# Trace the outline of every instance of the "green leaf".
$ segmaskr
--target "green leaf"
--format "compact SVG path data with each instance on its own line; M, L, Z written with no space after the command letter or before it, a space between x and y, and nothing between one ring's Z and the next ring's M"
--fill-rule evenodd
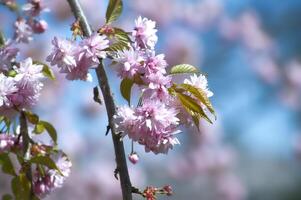
M33 132L36 134L40 134L44 132L45 130L45 129L44 125L40 122L39 123L35 125Z
M181 65L177 65L172 67L170 73L168 74L178 74L193 73L197 73L200 71L197 68L191 65L187 64L179 64Z
M130 105L131 94L131 90L134 83L134 81L130 79L126 78L124 79L123 79L120 85L120 90L123 97L123 98L127 100L129 105Z
M34 60L36 61L33 61L33 64L40 65L44 66L43 67L42 71L43 75L50 79L51 80L55 80L55 76L51 68L46 64L42 62L38 61Z
M53 72L49 66L44 64L43 63L43 68L42 72L44 76L48 77L50 80L55 80L55 76Z
M117 41L117 42L109 46L108 48L104 49L104 51L114 51L112 52L118 51L122 51L126 49L129 49L129 43L122 41Z
M4 46L5 44L5 38L3 33L2 32L1 30L0 32L0 47Z
M17 74L18 73L14 70L10 70L9 72L8 70L7 76L11 77L15 77Z
M131 40L128 33L123 30L119 28L114 28L114 35L116 39L116 40L121 41L123 41L125 43L130 43L131 41Z
M207 94L202 90L203 89L197 88L189 84L181 84L180 86L189 92L193 95L199 100L200 100L200 102L204 104L207 108L215 117L216 120L216 115L213 107L208 97L207 98Z
M15 197L15 200L29 200L30 198L30 191L31 185L30 181L29 181L24 173L20 173L19 176L14 177L12 180L11 184L13 193Z
M6 194L2 196L2 200L13 200L13 199L12 195L8 194Z
M13 163L12 163L10 158L8 154L4 153L5 154L0 154L0 165L2 165L2 172L7 174L15 176L16 174L15 170L14 169Z
M31 158L29 162L31 163L38 164L48 167L49 169L53 169L56 170L62 175L60 170L57 166L55 162L49 157L47 156L42 156L41 155Z
M39 120L39 119L38 115L35 114L29 111L27 111L25 112L27 120L31 123L34 124L38 124Z
M190 111L190 115L192 111L195 114L193 115L197 114L199 115L210 123L212 124L212 122L208 116L206 114L201 106L191 97L185 94L177 93L177 95L183 106Z
M119 16L120 16L122 12L123 6L122 0L109 0L109 2L106 13L106 24L109 24L117 20Z
M49 135L51 137L55 144L57 144L57 132L53 125L48 122L44 121L40 121L39 124L43 125L44 129L45 128Z

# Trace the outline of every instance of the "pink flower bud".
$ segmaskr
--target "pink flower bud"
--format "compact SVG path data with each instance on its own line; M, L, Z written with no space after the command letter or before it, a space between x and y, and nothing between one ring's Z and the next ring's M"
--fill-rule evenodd
M134 164L136 164L139 160L139 156L135 153L133 153L128 156L130 162Z
M32 29L34 33L42 33L46 31L48 27L48 25L46 21L44 20L35 20L30 24Z
M173 188L169 185L167 185L163 187L163 189L166 193L166 195L171 196L173 192L172 189Z

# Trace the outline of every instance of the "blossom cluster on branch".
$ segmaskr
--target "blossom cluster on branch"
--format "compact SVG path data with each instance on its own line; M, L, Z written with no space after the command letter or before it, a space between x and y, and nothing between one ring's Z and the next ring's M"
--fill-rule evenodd
M52 70L45 64L30 57L23 60L19 61L18 56L20 52L19 48L17 47L19 43L27 43L33 40L33 33L43 33L47 28L47 23L43 20L39 20L41 12L47 10L40 0L29 0L25 5L21 6L15 1L0 1L2 5L6 6L17 15L17 19L14 25L15 31L14 36L8 39L0 31L0 123L1 127L0 134L0 162L3 172L12 176L12 188L13 196L9 194L4 194L3 199L38 199L43 198L56 188L61 187L65 179L70 173L71 163L67 156L62 151L57 149L57 134L55 128L48 122L41 120L38 115L31 112L30 109L37 104L43 86L43 82L46 78L55 79ZM35 139L35 135L39 135L46 131L51 139L50 145L46 145L37 139ZM12 161L11 155L15 155L18 158L16 162Z

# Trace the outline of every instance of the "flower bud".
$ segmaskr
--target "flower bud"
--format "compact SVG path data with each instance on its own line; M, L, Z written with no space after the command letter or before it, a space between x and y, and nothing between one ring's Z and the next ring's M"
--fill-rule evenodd
M30 24L32 29L34 33L39 33L37 34L43 33L47 30L48 26L47 22L44 20L35 20Z
M128 157L130 162L134 164L135 164L139 161L139 157L138 154L134 153L131 153Z
M166 192L166 195L171 196L173 192L172 189L173 188L169 185L167 185L163 187L164 192Z

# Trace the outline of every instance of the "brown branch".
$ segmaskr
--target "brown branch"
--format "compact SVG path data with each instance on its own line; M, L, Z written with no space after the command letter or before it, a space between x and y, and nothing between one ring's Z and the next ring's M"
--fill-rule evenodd
M31 164L28 162L30 158L30 154L31 142L30 144L31 139L28 132L28 126L25 112L21 110L19 119L20 123L20 134L22 137L23 155L24 160L25 162L21 165L24 165L26 169L26 177L31 184L30 189L30 193L28 199L30 200L34 199L33 185L32 178Z
M100 65L96 68L96 72L98 80L103 96L106 107L109 124L111 130L114 147L115 154L117 167L119 175L122 192L123 200L132 200L132 187L128 171L123 143L120 139L119 135L117 134L113 119L116 112L116 108L108 80L103 64L100 58ZM92 33L90 26L78 0L67 0L72 11L75 17L79 22L85 36L90 36Z

